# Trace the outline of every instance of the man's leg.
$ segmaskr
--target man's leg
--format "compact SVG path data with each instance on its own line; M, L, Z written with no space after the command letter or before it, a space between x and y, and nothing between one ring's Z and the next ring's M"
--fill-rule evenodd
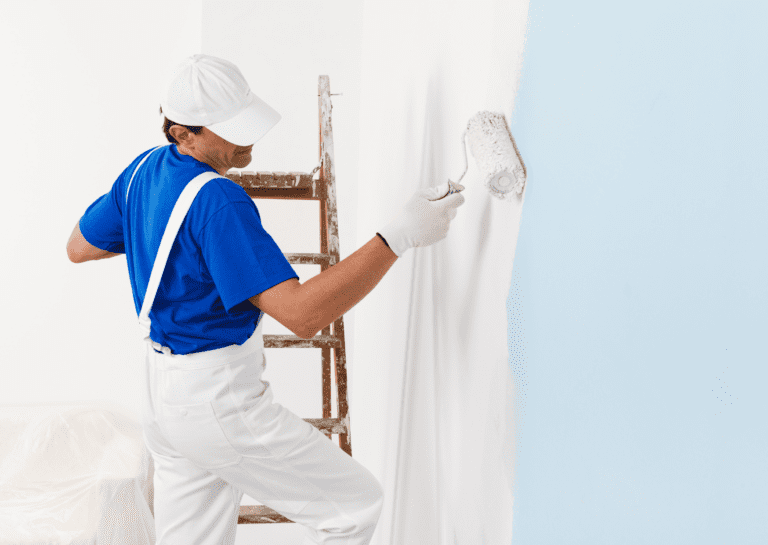
M149 361L145 360L144 393L142 419L144 440L154 462L154 512L156 535L156 545L230 545L234 544L240 503L243 492L210 472L194 464L171 445L161 430L158 422L156 386L160 381L158 368L154 362L157 356L148 350Z
M305 545L367 545L371 540L383 506L383 489L373 474L311 425L278 403L271 403L268 407L253 413L247 412L231 419L241 425L225 426L229 440L236 446L243 447L255 437L265 452L243 456L238 464L210 470L258 501L306 528Z
M151 451L154 463L154 510L157 545L234 545L240 503L243 492L210 472L201 469L185 458L165 455Z

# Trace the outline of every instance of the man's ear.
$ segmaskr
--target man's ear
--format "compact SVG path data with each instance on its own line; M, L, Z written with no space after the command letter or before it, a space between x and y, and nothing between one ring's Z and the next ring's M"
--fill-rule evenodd
M178 125L174 125L170 127L169 132L178 142L186 147L187 145L192 144L191 140L193 135L189 130L182 126Z

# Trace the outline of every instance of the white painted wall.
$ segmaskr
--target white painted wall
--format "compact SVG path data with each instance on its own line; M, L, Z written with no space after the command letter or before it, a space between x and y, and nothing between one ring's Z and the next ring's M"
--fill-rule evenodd
M466 189L446 239L428 247L408 250L358 309L356 394L349 403L355 408L352 423L355 457L382 481L385 505L371 545L418 543L422 545L469 544L509 544L512 540L513 410L514 388L508 363L506 308L523 206L523 197L499 201L483 185L482 164L468 151L468 169L461 183ZM415 3L402 0L393 2L367 1L364 7L360 162L370 168L375 183L360 186L358 229L373 229L401 207L416 190L441 185L460 176L464 167L462 135L470 118L480 111L489 110L511 116L522 65L528 8L528 0L427 1ZM372 130L376 125L386 127L386 132ZM386 102L387 111L376 107Z

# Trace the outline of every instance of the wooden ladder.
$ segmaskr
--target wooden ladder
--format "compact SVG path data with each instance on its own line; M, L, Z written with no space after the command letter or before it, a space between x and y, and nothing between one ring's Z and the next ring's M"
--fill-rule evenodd
M251 198L318 200L320 207L320 253L284 253L290 264L319 264L322 272L340 261L337 204L331 114L332 109L329 79L328 75L320 75L319 80L319 179L313 180L314 173L290 172L227 172L226 177L242 186ZM343 317L339 317L335 322L322 330L321 334L309 339L303 339L294 335L264 335L264 348L322 348L322 418L304 418L330 438L332 434L339 434L339 447L352 456L348 400L345 345ZM294 522L265 506L240 506L238 524L271 523L285 523ZM335 368L338 418L331 418L331 362Z

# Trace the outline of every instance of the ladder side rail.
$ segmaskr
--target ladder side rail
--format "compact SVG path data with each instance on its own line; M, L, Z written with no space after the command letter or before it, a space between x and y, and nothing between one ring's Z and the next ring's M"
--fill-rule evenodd
M335 162L331 115L332 108L329 77L321 74L319 82L321 174L322 186L325 192L327 211L327 235L328 253L331 257L331 266L340 260L337 196L335 178ZM333 334L339 341L339 347L334 349L338 418L346 424L347 433L339 435L339 446L351 456L351 433L348 397L346 365L346 357L343 315L333 323Z
M323 165L323 116L322 75L319 79L318 102L318 154L321 167L319 175L319 197L320 195L319 208L320 252L329 255L328 232L328 199L326 170ZM330 347L324 347L321 352L322 358L321 376L322 384L322 415L324 419L332 417L331 380L331 373L332 353ZM328 262L321 264L321 274L334 264L332 257ZM331 336L331 328L330 324L321 330L321 336ZM325 432L326 437L331 438L331 433Z

